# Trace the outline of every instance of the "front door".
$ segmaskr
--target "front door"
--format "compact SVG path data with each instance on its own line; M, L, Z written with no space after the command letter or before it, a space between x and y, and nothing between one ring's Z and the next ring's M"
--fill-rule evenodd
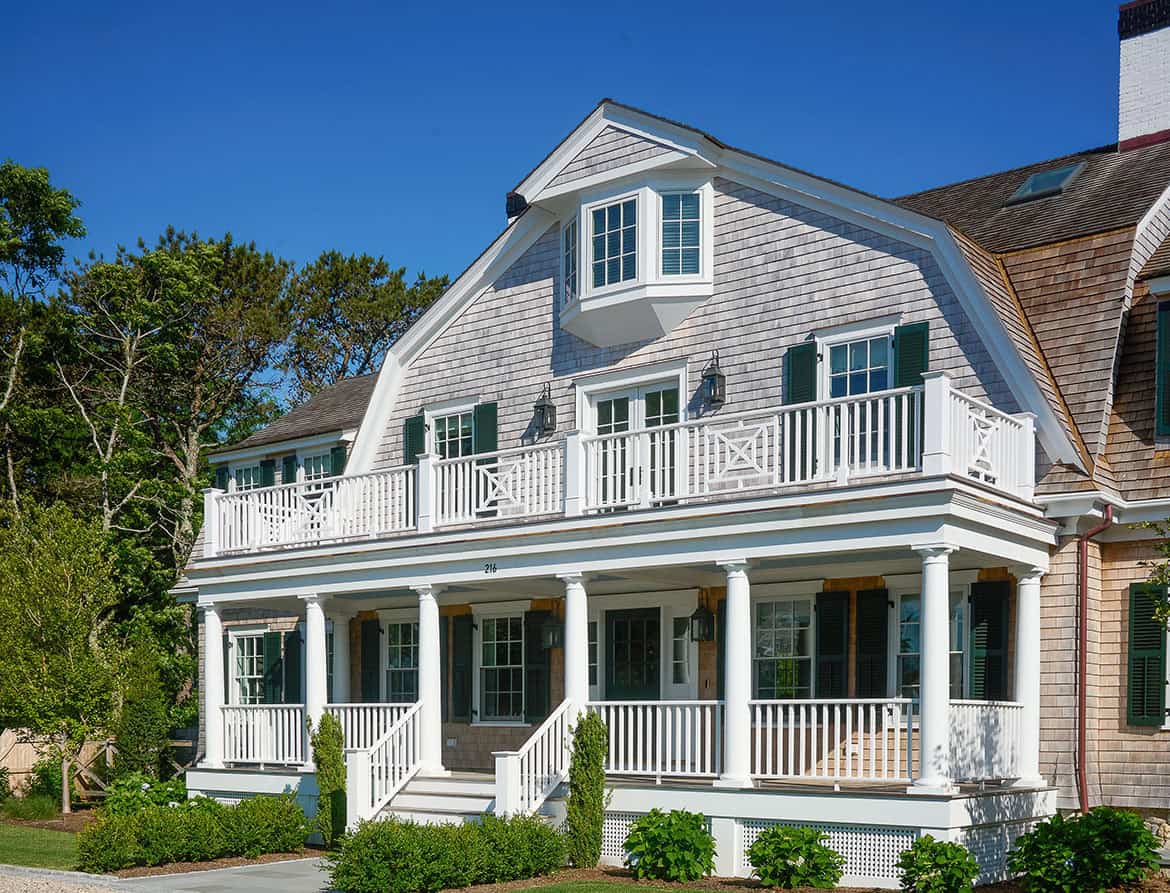
M660 698L660 652L661 630L660 609L656 607L606 611L606 699L618 701L627 700L654 701Z

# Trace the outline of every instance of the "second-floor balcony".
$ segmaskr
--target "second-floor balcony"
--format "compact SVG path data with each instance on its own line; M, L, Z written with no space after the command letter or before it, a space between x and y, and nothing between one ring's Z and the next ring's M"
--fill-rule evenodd
M204 557L362 539L371 539L520 520L630 512L711 500L730 500L816 488L847 487L862 481L954 475L1016 499L1031 502L1034 487L1035 439L1031 414L1009 414L959 392L944 373L926 373L922 386L733 414L720 414L662 426L602 435L573 432L559 440L452 459L424 453L415 464L337 478L235 492L206 491Z

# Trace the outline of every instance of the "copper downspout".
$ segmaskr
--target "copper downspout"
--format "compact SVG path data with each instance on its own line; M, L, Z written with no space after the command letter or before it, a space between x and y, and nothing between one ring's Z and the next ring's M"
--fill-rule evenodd
M1077 732L1076 779L1079 807L1082 814L1088 811L1088 799L1086 765L1087 755L1087 655L1088 585L1088 547L1091 540L1111 526L1113 521L1113 505L1106 504L1102 522L1078 537L1078 655L1077 678Z

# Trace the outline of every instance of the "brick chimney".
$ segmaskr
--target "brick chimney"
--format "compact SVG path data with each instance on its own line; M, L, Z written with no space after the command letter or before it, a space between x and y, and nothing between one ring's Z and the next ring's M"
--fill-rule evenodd
M1120 6L1118 28L1120 40L1119 152L1170 139L1170 0L1136 0Z

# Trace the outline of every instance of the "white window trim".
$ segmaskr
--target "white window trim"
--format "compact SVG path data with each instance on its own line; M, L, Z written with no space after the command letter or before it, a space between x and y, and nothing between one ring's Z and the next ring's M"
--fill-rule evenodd
M262 485L258 483L256 486L244 489L238 485L236 477L238 471L242 471L246 469L255 469L256 475L256 479L259 480L262 473L261 462L264 460L256 459L238 463L229 464L228 483L228 492L246 492L257 489L261 489Z
M230 627L227 631L229 641L228 682L228 705L233 706L241 706L239 699L238 680L236 672L238 650L237 640L243 638L262 638L270 630L268 625L250 624Z
M379 626L379 698L381 703L390 703L387 682L387 675L389 670L388 659L388 628L389 624L417 623L419 618L417 609L407 608L381 609L377 611ZM420 639L417 645L421 661L422 644Z
M652 258L650 240L646 237L647 207L653 198L650 190L645 186L631 190L627 189L581 205L578 217L578 298L602 296L624 291L642 285L648 281L647 264ZM631 199L636 201L635 217L637 229L635 247L636 274L634 278L597 287L593 286L592 215L594 210L622 203ZM584 257L587 276L586 281L581 281L582 259Z
M521 623L522 647L522 671L526 674L526 650L527 644L524 640L524 614L531 610L531 600L514 600L512 601L476 604L472 604L473 628L473 669L472 716L471 725L489 727L526 727L532 724L524 720L483 720L480 716L481 712L482 632L481 620L485 618L502 618L519 616ZM525 684L524 697L525 705L528 693Z
M560 225L558 243L559 273L560 285L558 293L558 310L562 310L566 307L576 303L581 297L583 284L581 230L581 215L578 211L562 220ZM576 293L570 297L568 293L568 284L565 265L565 230L571 225L576 225L576 237L575 242L576 248L577 274Z
M687 418L689 366L686 359L629 370L617 370L573 381L576 394L576 414L579 429L587 433L596 432L596 400L608 395L637 388L645 388L661 385L677 384L679 391L679 422L685 422Z
M435 439L435 420L440 418L467 413L473 413L475 408L481 403L480 397L472 397L458 398L431 405L424 407L425 439L427 447L427 452L437 454L437 443ZM474 416L473 418L473 439L474 437Z
M809 698L816 700L817 666L816 630L817 626L817 598L824 592L822 583L818 583L815 589L804 582L796 584L777 584L752 587L751 598L751 616L750 620L751 632L750 653L751 662L750 693L753 700L758 699L755 674L757 631L756 619L757 615L756 606L760 603L776 603L806 600L811 601L809 633L810 639L810 652L809 656L810 668Z
M901 697L898 687L897 664L900 651L899 621L901 599L908 596L921 598L921 575L900 575L885 578L891 604L888 608L887 635L887 696L891 698ZM948 643L950 631L950 604L958 600L962 614L962 626L964 634L962 645L963 681L960 699L968 699L970 692L970 600L971 584L977 580L978 571L950 573L950 588L948 600Z
M708 192L710 183L690 188L683 186L673 187L665 186L654 190L656 218L656 227L655 240L658 254L656 261L655 278L664 283L702 283L710 281L712 277L711 269L713 253L710 249L713 238L713 226L707 226L713 216L709 209L713 205ZM686 195L697 194L699 198L699 272L695 274L665 274L662 270L662 258L663 198L667 195Z
M848 324L814 333L818 363L817 388L818 401L829 399L830 389L830 370L829 353L831 346L885 336L888 340L888 350L889 388L893 387L893 333L898 324L897 318L885 318L880 321L867 321L863 323Z

